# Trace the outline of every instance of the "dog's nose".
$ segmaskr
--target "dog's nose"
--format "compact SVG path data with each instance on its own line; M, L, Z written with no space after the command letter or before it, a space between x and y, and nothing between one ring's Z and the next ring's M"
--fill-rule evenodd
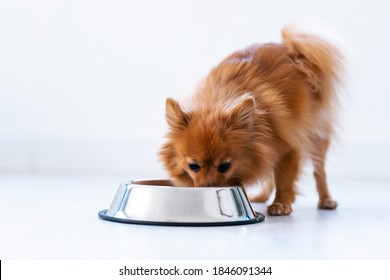
M196 186L194 187L204 187L208 185L204 182L202 181L201 181L196 181L194 185Z
M216 186L217 184L215 182L211 181L195 181L195 187L205 187Z
M195 181L195 187L213 187L222 186L221 182L217 183L219 182L212 180L197 180L199 181Z

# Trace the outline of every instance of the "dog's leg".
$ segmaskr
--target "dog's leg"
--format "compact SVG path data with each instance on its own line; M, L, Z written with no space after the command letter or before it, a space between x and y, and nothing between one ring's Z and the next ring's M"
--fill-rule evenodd
M291 150L281 158L278 164L275 169L275 183L276 191L275 198L273 202L268 208L268 214L277 216L282 215L289 215L292 211L291 204L294 202L296 193L295 190L295 181L297 180L300 168L300 156L298 152Z
M329 192L326 178L325 165L326 156L329 146L330 141L327 139L316 138L314 141L314 151L312 157L313 164L314 168L314 175L319 198L318 209L335 209L337 206L337 202L332 199Z
M272 174L263 182L258 194L251 197L250 196L250 201L253 202L266 202L269 198L270 195L274 189L275 183L273 174Z

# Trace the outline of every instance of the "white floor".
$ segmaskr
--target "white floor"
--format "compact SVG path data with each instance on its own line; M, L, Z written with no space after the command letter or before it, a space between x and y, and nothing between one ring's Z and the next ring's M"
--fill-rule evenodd
M322 211L316 209L317 196L310 180L301 183L301 195L294 206L294 213L288 217L267 217L263 223L241 226L219 227L164 227L122 224L100 220L97 215L98 211L109 207L120 181L128 178L45 176L0 176L0 259L390 259L390 180L365 181L351 180L332 180L331 187L332 193L339 203L339 208L335 211ZM256 211L265 212L266 204L254 204Z

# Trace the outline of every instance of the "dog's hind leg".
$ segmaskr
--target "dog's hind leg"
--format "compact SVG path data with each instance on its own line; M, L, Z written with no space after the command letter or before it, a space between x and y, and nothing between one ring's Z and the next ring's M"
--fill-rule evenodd
M335 209L337 206L337 202L331 198L328 188L325 169L325 163L326 157L330 142L328 137L324 139L317 136L313 142L314 146L314 150L312 153L312 159L314 170L314 176L319 197L318 208L321 209Z

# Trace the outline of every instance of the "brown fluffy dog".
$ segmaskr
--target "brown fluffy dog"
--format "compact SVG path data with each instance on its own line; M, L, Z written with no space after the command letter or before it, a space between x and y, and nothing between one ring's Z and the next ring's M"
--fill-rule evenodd
M166 102L166 118L170 130L167 135L168 140L161 149L160 156L174 184L178 186L228 186L235 185L248 186L262 181L267 183L263 192L251 200L256 201L265 201L276 186L275 200L268 208L269 215L287 215L291 213L296 194L295 183L298 178L303 160L308 157L312 160L319 198L318 208L333 209L338 205L330 196L327 185L324 164L332 132L333 110L337 102L335 87L339 79L342 58L339 49L317 36L299 32L288 26L282 30L283 40L281 44L255 45L232 54L215 67L201 84L187 106L182 107L179 103L169 97Z

